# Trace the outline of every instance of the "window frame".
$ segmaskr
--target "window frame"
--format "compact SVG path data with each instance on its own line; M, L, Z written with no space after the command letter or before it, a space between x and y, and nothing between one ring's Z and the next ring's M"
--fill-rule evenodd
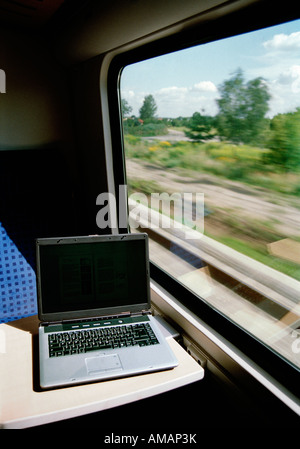
M122 124L120 117L120 79L123 68L131 64L197 45L214 41L298 19L300 15L292 2L287 1L286 8L284 12L277 6L268 1L261 1L239 11L231 13L221 17L217 14L208 20L200 18L197 24L163 38L152 37L151 41L147 43L134 43L133 48L120 50L114 55L108 68L107 81L107 89L111 136L116 198L117 204L119 204L119 197L118 186L126 184L125 155ZM299 371L289 362L228 318L207 304L186 287L156 265L150 261L151 278L159 285L177 299L188 309L220 334L265 371L294 395L300 399ZM118 232L123 233L129 232L128 228L121 228Z

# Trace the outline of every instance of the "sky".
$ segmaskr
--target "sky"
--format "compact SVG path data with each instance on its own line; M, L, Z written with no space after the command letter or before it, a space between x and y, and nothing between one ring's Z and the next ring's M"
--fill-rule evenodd
M300 19L284 24L202 45L130 65L124 68L121 79L121 97L126 100L132 108L132 114L138 116L145 96L153 94L157 107L157 117L189 117L195 112L215 116L218 111L216 100L219 96L218 87L226 80L230 79L238 68L242 69L246 81L259 77L263 77L267 83L271 97L267 116L272 117L279 113L291 112L300 106Z

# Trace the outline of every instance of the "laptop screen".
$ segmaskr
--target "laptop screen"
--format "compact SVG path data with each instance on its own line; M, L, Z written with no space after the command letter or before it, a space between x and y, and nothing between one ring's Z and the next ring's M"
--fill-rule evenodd
M84 237L55 239L41 239L37 241L39 308L40 314L48 319L54 314L55 319L92 316L125 311L135 311L146 308L149 298L148 238L146 234L128 234L130 235Z

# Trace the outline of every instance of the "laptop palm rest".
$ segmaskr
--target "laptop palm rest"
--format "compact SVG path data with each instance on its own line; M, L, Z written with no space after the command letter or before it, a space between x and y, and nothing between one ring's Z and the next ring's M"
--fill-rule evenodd
M85 358L85 361L88 375L94 375L98 373L114 371L123 369L121 363L119 356L116 354L111 354L109 355L103 355L92 357Z

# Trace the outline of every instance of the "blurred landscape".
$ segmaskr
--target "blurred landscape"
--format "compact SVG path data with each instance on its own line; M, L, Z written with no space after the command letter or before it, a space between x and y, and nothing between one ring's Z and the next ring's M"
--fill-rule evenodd
M204 193L206 213L204 229L205 234L247 255L300 281L300 265L297 260L297 253L300 247L300 228L299 171L283 170L268 159L271 150L243 144L236 144L217 141L195 142L186 137L183 127L163 127L159 124L160 135L145 136L125 135L126 160L129 194L137 191L146 194L166 192L170 194L174 192ZM283 241L279 254L272 254L272 244ZM291 241L296 249L296 256L290 253Z
M204 233L234 249L300 281L300 107L286 113L278 113L271 118L267 116L271 97L269 85L260 77L246 81L243 71L238 69L218 87L219 96L216 100L219 112L214 116L206 115L204 110L195 113L190 117L158 118L156 101L153 95L147 95L137 117L131 115L132 109L126 100L122 100L123 125L129 192L141 192L149 196L153 193L204 193L205 211Z

